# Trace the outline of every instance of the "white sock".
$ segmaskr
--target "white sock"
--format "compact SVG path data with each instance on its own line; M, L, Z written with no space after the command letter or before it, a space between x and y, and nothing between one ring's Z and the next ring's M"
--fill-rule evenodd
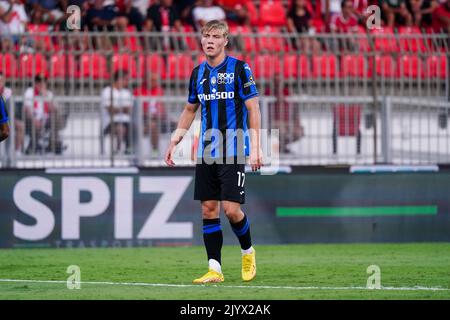
M243 250L245 249L241 249L241 251L242 255L247 254L251 254L253 251L253 247L251 246L250 248Z
M209 268L219 273L222 273L221 269L221 265L220 264L217 260L213 259L209 259Z

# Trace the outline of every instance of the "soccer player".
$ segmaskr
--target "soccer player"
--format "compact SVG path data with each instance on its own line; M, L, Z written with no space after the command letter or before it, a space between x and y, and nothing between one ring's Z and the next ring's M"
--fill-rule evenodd
M248 218L240 208L245 201L245 163L247 156L253 171L257 171L263 165L260 144L260 130L261 118L258 99L258 92L248 64L225 54L225 47L228 42L228 27L225 22L213 20L206 23L201 30L201 44L207 60L192 70L190 81L188 101L180 117L177 128L173 135L165 156L165 162L171 167L175 165L172 155L176 147L192 124L197 110L201 105L201 129L195 174L195 184L194 199L201 201L203 224L203 237L209 265L209 272L192 282L197 283L223 282L224 278L221 268L221 252L223 237L219 214L221 205L240 243L242 256L242 269L241 276L244 281L251 281L256 275L255 251L252 245ZM246 125L249 120L249 129Z
M9 135L9 131L8 120L9 120L7 111L6 107L6 103L2 95L0 95L0 142L7 139Z

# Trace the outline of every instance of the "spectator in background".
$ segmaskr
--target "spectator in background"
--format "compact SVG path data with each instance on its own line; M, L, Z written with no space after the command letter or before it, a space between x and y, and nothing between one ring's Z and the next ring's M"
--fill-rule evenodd
M287 28L290 33L294 33L296 32L304 34L312 35L316 32L311 26L312 14L308 8L306 0L295 0L287 14ZM293 37L294 47L303 51L307 53L312 53L320 51L320 43L315 39L305 35L300 36L302 37ZM299 41L299 45L297 45L297 40Z
M112 89L110 86L104 88L101 93L101 105L103 126L104 134L110 134L111 138L115 139L114 153L124 153L128 154L131 152L130 147L130 123L132 107L133 103L132 98L132 94L128 88L128 72L121 70L119 70L114 73L114 80ZM112 91L112 107L111 104L111 89ZM111 117L113 122L111 124Z
M37 24L59 24L68 17L67 10L67 0L30 0L28 1L32 6L31 17L32 23Z
M248 4L250 0L218 0L217 3L219 5L223 8L226 14L226 18L228 23L232 25L250 25L250 18L248 8Z
M134 25L135 26L137 31L142 31L144 23L144 16L140 13L139 8L135 7L135 2L132 0L116 0L116 4L119 12L119 16L125 17L127 18L130 25Z
M197 0L175 0L176 5L179 10L181 20L183 24L187 24L193 26L194 26L194 22L192 18L192 12Z
M149 31L166 32L174 30L177 31L181 31L181 22L179 12L177 7L173 4L173 0L161 0L159 4L154 4L149 7L147 11L147 15L145 24L145 30Z
M149 7L147 11L147 18L145 24L145 31L151 31L162 32L163 37L154 37L150 38L151 49L160 50L161 47L167 49L176 47L178 48L182 47L182 38L177 39L177 43L175 43L174 38L169 35L170 31L180 32L182 31L182 27L178 8L173 4L173 0L161 0L159 4L155 4Z
M164 104L159 100L152 99L152 97L158 97L160 98L164 96L164 89L160 86L158 73L152 73L147 76L146 80L141 87L135 89L134 96L139 97L146 97L145 102L143 102L144 128L144 135L150 135L151 150L154 155L159 155L159 137L160 131L169 131L167 130L163 130L166 125L167 127L167 118L164 106Z
M341 13L333 16L330 23L330 29L332 32L343 33L347 33L352 32L356 30L358 26L358 17L354 13L353 0L343 0L341 3L341 9L342 7Z
M412 26L413 21L412 16L408 10L406 6L405 0L380 0L381 4L382 11L385 18L386 25L389 27L393 27L397 25L408 26Z
M328 23L332 20L334 16L340 14L341 12L341 0L325 0L325 7L324 5L325 13L325 21Z
M217 20L221 21L226 19L226 15L224 10L219 6L214 5L213 0L200 0L199 4L194 7L193 12L193 17L194 23L196 30L200 30L203 25L212 20Z
M409 0L407 3L408 10L412 13L414 25L418 27L430 27L432 24L432 13L440 5L434 0Z
M364 26L367 20L367 19L372 13L366 11L369 5L370 7L371 3L372 2L377 0L351 0L353 7L352 12L358 19L358 23Z
M15 110L14 117L15 139L14 144L15 142L15 147L16 155L20 155L23 148L24 140L24 124L20 110L17 107ZM10 99L12 95L12 90L8 87L5 86L5 78L0 71L0 95L7 106L10 106ZM11 117L11 111L10 114Z
M25 133L30 136L30 142L25 152L28 154L38 152L50 152L54 151L57 154L62 154L63 147L59 137L59 131L63 124L61 120L56 106L53 101L53 93L47 89L47 79L41 74L35 76L34 87L27 88L24 94L24 105L26 129Z
M295 0L291 8L287 14L287 27L289 32L307 33L309 31L311 18L312 18L312 14L308 8L305 0Z
M86 16L86 20L88 31L125 31L128 23L128 18L121 16L119 16L118 9L114 4L113 0L94 0L92 6L88 10Z
M435 32L445 32L450 33L450 0L447 0L447 1L439 5L433 13L432 15L433 21L433 28Z
M18 0L2 0L0 3L0 34L11 38L14 44L17 44L20 35L24 33L26 29L26 25L29 20L27 15L25 11L24 5Z

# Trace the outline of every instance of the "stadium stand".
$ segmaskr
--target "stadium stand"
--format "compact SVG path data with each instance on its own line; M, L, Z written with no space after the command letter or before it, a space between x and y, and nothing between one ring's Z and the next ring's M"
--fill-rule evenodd
M302 121L309 121L307 115L315 116L313 108L319 108L330 119L341 119L341 109L353 104L354 97L358 97L364 102L358 103L358 122L339 122L336 137L344 136L343 131L351 132L350 136L358 136L359 151L364 154L364 138L370 136L371 125L363 121L369 112L374 90L383 96L412 97L418 101L431 98L446 101L449 90L449 26L434 13L430 13L436 23L430 25L425 18L416 25L396 24L392 27L386 27L386 20L382 20L379 28L368 30L365 26L366 19L361 8L372 2L353 1L360 25L348 32L330 32L327 2L315 0L267 0L243 1L241 5L249 11L241 20L232 15L242 9L234 0L224 0L215 2L226 9L230 30L229 53L249 62L261 93L272 87L274 77L288 87L287 105L295 109L297 105L293 100L301 101ZM163 31L136 31L142 27L129 20L126 29L111 28L107 31L89 31L84 17L80 30L68 30L64 24L27 23L25 33L10 35L5 33L7 21L0 21L1 46L0 71L14 92L15 106L20 110L24 91L38 74L48 77L48 85L68 115L68 125L63 128L65 140L70 146L61 156L68 155L69 150L76 150L73 154L82 153L81 158L89 147L80 147L84 138L74 133L73 121L78 124L82 122L80 114L83 110L96 117L100 90L110 84L114 72L127 71L130 77L129 86L132 92L143 84L149 74L156 74L164 96L151 97L157 100L173 99L173 103L167 107L167 123L158 123L162 127L173 122L185 97L191 69L204 60L201 50L198 31L189 16L179 14L182 27L169 26L169 20L160 20ZM302 32L290 29L288 23L294 4L303 2L308 16L308 28ZM327 144L333 135L331 126L324 119L321 128L312 144ZM449 0L436 5L436 12L443 16L450 12ZM139 109L145 101L145 94L135 100L135 119L139 119ZM130 130L133 139L148 139L139 133L140 125ZM272 107L271 98L262 96L262 109ZM92 3L86 2L81 11L83 17ZM305 138L311 131L311 124L305 123ZM25 0L25 9L31 22L32 14ZM336 109L336 97L346 100ZM0 162L7 157L7 151L0 151ZM78 102L85 101L85 105L75 104L74 97L79 97ZM173 1L173 11L182 1ZM366 126L359 133L357 126ZM299 96L312 97L302 101ZM96 137L96 143L105 137ZM325 99L315 101L314 96ZM148 1L149 8L155 1ZM405 103L398 102L399 109ZM341 123L349 127L344 130ZM289 154L286 159L293 159Z

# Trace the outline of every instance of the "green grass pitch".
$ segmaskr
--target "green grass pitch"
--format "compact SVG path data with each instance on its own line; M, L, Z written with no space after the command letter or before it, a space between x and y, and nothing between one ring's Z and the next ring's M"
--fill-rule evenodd
M236 300L249 299L253 300L262 299L450 299L450 243L418 243L412 244L328 244L255 246L257 253L257 277L251 283L243 283L240 278L240 252L238 246L224 246L221 260L226 282L216 285L191 285L191 280L206 272L206 258L203 246L168 248L119 248L81 249L0 249L0 299L199 299L229 299ZM67 278L71 275L66 272L68 265L78 265L81 271L81 289L69 290L66 285ZM378 265L381 270L381 289L365 289L369 275L366 271L369 265ZM45 281L53 280L56 282L12 282L7 279Z

